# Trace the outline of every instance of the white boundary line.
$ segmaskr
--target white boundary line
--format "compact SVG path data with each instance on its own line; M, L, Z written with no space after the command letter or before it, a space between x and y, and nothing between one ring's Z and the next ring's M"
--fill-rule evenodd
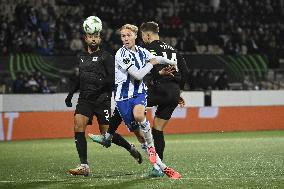
M28 180L15 181L11 180L0 180L0 183L24 183L41 182L62 182L67 181L71 182L72 181L76 181L76 179L72 178L68 179L46 179ZM94 180L101 180L112 181L131 180L136 178L137 179L143 179L143 177L139 177L121 178L99 178L91 177L87 180L89 181ZM184 177L186 178L181 178L176 181L181 180L236 180L236 178L220 177L222 178L194 178ZM278 178L268 178L266 179L273 180L284 180L284 178L280 178L282 177ZM167 179L167 177L157 177L155 178L148 178L149 179ZM254 180L255 178L251 177L253 178L247 178L244 180ZM145 179L147 179L147 178L146 176ZM173 179L168 179L171 180ZM241 177L240 179L242 179Z

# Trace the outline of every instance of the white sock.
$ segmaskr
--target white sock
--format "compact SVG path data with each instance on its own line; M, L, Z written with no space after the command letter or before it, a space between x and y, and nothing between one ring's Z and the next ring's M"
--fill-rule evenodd
M107 132L104 136L106 140L112 140L113 136L114 135L112 135L108 133Z
M153 166L156 170L161 170L162 171L167 167L162 161L159 157L157 153L157 157L156 162ZM148 152L146 147L145 149L146 143L142 143L144 144L141 144L141 147L146 154L148 155Z
M161 160L158 155L157 153L157 158L156 162L153 166L156 170L161 171L162 171L167 167ZM146 154L147 156L148 154L147 148L146 150L145 150L142 148ZM143 145L142 143L141 146Z
M161 171L161 170L160 166L156 163L153 165L154 169L155 169L159 171Z
M157 158L156 163L160 168L162 171L167 167L161 160L158 155L157 153ZM155 163L154 166L155 168Z
M88 164L81 164L82 168L83 167L89 168Z
M154 142L152 134L150 125L149 121L146 120L146 117L143 122L139 122L139 124L144 134L144 137L147 143L147 146L150 147L154 147Z
M146 143L142 143L141 146L141 148L148 156L147 145Z

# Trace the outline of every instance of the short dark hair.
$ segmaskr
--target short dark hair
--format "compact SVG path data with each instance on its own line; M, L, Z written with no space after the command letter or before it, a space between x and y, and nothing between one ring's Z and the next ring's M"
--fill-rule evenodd
M155 22L151 21L151 22L142 23L141 27L140 25L140 30L143 32L152 31L150 32L157 33L158 35L159 31L159 25Z

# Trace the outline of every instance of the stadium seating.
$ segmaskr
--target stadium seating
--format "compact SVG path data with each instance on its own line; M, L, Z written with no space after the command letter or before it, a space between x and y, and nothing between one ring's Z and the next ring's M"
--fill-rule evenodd
M81 29L82 20L87 16L96 14L104 21L104 47L113 54L121 44L117 30L121 25L127 22L139 25L144 21L152 20L159 23L162 40L174 46L186 55L224 55L224 60L235 69L214 68L215 65L204 68L198 66L191 67L192 71L215 69L219 71L212 71L218 78L218 73L224 69L228 75L229 82L236 86L243 85L245 78L250 79L254 86L249 89L260 88L282 88L284 82L282 70L272 71L275 76L272 81L265 78L268 70L282 67L284 51L284 37L283 4L280 0L270 1L257 0L253 1L246 0L240 1L214 1L210 3L206 0L181 0L171 1L167 0L147 1L110 0L93 3L89 1L51 1L41 0L13 1L5 0L0 3L1 16L0 20L1 24L0 31L0 59L12 60L6 57L13 57L15 62L18 55L20 60L26 61L18 70L28 74L37 70L47 77L49 83L55 87L53 91L58 92L62 82L55 79L56 69L54 74L46 68L50 64L54 65L54 61L43 64L30 63L29 57L57 56L74 56L83 49L79 36ZM242 67L242 65L249 66L246 61L241 58L230 60L229 56L243 57L250 56L254 57L257 53L266 63L268 67L260 70L263 77L259 77L257 63L250 64L256 68ZM11 79L1 79L0 84L6 84L5 93L13 92L11 84L16 77L14 67L9 68L10 62L4 62L6 67L0 71L1 76L10 73ZM229 73L238 69L241 75ZM73 63L69 68L69 72L74 68ZM122 8L120 4L128 4ZM203 89L202 85L196 88ZM247 59L252 62L255 60Z

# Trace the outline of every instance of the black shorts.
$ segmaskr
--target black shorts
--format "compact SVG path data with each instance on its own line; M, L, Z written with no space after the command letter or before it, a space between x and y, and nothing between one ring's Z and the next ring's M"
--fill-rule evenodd
M78 114L84 115L85 116L89 118L88 125L91 125L92 123L93 117L94 115L97 117L97 121L99 125L108 125L109 123L109 118L111 114L111 102L109 101L104 101L100 104L94 104L89 102L85 100L79 100L77 105L76 106L75 115Z
M171 117L173 112L178 105L178 103L180 96L180 88L178 84L169 82L170 83L159 83L153 86L149 87L148 91L147 104L148 107L157 106L157 110L156 111L155 116L162 119L169 120Z

